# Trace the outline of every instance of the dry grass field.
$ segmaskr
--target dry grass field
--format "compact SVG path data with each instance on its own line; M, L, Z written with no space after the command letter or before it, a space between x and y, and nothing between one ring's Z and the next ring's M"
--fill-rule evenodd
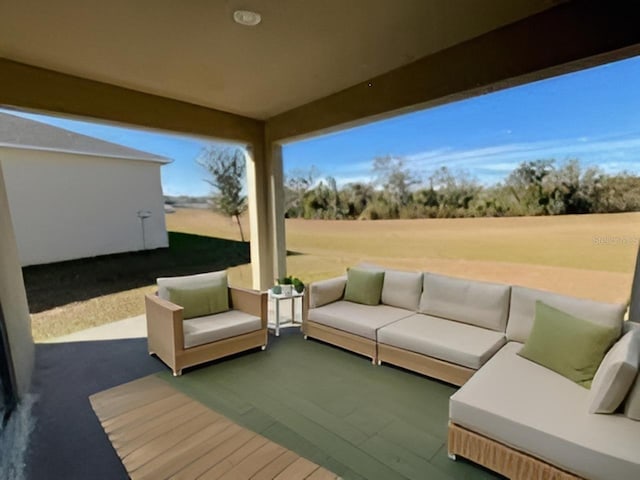
M300 254L288 256L288 271L307 282L344 273L346 267L362 261L409 270L425 270L457 276L524 285L602 301L628 302L633 269L640 236L640 213L539 217L361 221L286 220L288 250ZM239 239L237 228L230 220L205 210L179 210L166 218L169 230ZM252 283L249 265L231 268L230 275L234 283L247 286ZM249 229L245 218L245 232Z
M462 277L524 285L608 302L628 302L632 275L640 234L640 213L546 217L364 221L316 221L293 219L287 221L287 248L293 254L288 257L288 271L307 282L342 274L346 268L363 261L401 269L431 271ZM34 337L39 340L143 313L143 294L153 290L153 284L72 303L32 314ZM179 209L166 217L168 230L233 240L240 240L236 224L229 219L207 210ZM242 286L251 286L251 268L247 264L229 268L231 283ZM250 235L247 218L243 222L246 235Z

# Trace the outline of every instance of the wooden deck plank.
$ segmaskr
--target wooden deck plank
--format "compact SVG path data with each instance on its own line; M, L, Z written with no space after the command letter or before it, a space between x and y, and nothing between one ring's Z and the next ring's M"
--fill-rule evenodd
M242 462L254 452L268 442L267 438L257 435L243 445L218 463L212 468L199 477L199 480L217 480L221 478ZM239 479L243 477L235 477Z
M280 473L292 463L299 458L297 454L287 449L286 451L266 465L259 471L250 478L253 480L271 480Z
M226 442L216 447L205 455L201 457L196 461L170 478L177 480L190 480L198 478L204 473L212 468L217 464L225 460L229 455L256 436L258 435L245 429L242 429Z
M267 441L265 444L254 451L239 463L238 465L221 477L221 480L234 480L238 478L251 478L266 465L272 461L274 457L276 457L285 452L285 448L277 444Z
M181 410L179 414L175 414L163 421L165 419L159 419L152 422L152 427L141 432L136 428L131 437L125 437L121 435L110 440L122 458L124 458L137 449L157 438L171 433L173 429L192 419L193 418L204 414L206 410L203 408L197 408L195 407L187 411Z
M206 411L203 409L194 410L192 403L186 403L172 410L160 413L154 416L148 418L143 422L133 422L131 426L122 426L116 430L109 431L112 443L125 446L128 443L134 441L139 437L145 434L152 435L154 431L159 435L169 428L173 425L179 425L182 421L186 421L197 414Z
M90 396L91 401L98 405L108 404L128 396L134 399L136 395L142 395L151 388L165 389L169 385L165 382L162 382L159 378L155 378L152 376L148 376L122 385L116 386L102 392Z
M133 480L154 480L162 478L186 480L204 479L239 480L272 480L276 478L283 480L303 479L315 474L314 480L337 479L335 475L264 437L242 427L180 392L159 378L151 376L92 395L90 402L113 446Z
M144 405L151 403L174 393L169 385L157 378L155 382L145 382L138 386L138 391L121 391L116 388L111 390L106 397L98 397L95 395L90 398L91 403L101 410L101 420L106 420L117 416Z
M131 478L137 480L154 480L172 475L189 464L196 460L221 443L239 431L240 427L223 418L219 418L216 422L209 425L199 432L182 442L175 448L165 453L162 457L153 462L149 462L138 469L130 472Z
M215 421L219 416L213 412L206 412L197 416L177 427L172 429L168 434L159 436L148 442L124 458L123 462L128 471L133 471L155 458L162 455L187 438L196 434Z
M235 425L226 430L212 442L203 442L192 460L170 474L168 478L173 479L188 480L196 478L202 473L209 469L218 461L228 455L231 451L247 441L255 434L246 430L239 426Z
M116 417L107 420L102 423L103 428L111 432L117 432L121 427L132 428L143 423L154 417L173 410L185 404L190 403L190 399L181 394L175 394L159 400L150 405L145 405L129 411Z
M333 474L327 470L321 467L318 468L318 469L314 471L311 475L307 476L305 480L335 480L336 478L335 474Z
M274 478L274 480L301 480L306 478L321 467L308 460L300 457Z

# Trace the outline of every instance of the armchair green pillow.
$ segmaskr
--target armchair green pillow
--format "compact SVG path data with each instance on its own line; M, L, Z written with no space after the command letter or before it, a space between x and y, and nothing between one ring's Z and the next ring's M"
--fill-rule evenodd
M186 319L219 313L229 310L228 289L225 276L225 281L212 281L205 285L190 288L188 287L168 287L170 301L175 304L183 307L183 319Z

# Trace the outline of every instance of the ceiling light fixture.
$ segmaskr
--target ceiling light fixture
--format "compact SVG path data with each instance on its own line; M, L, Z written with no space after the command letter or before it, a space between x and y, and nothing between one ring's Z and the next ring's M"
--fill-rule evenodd
M241 25L246 26L254 26L258 25L261 21L261 15L256 12L244 10L236 10L233 14L233 18L235 22Z

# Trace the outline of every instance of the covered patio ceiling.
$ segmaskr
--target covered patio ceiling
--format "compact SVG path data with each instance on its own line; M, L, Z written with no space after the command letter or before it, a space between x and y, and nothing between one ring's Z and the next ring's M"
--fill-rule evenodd
M111 1L61 0L54 2L23 0L19 2L3 1L0 19L0 57L76 76L257 119L265 119L339 91L488 32L540 12L562 2L558 0L493 0L486 2L474 0L333 0L311 1L289 0L192 0L179 2L167 0ZM233 12L237 9L254 11L262 15L262 22L254 27L241 26L233 21Z
M64 0L53 2L0 0L0 105L96 119L116 123L262 144L258 151L273 141L280 142L365 122L611 61L640 53L640 6L636 2L591 0L455 0L348 0L301 1L297 0L137 1L115 0L111 2ZM252 10L262 15L262 22L254 27L240 26L232 20L237 9ZM255 151L258 160L267 152Z

